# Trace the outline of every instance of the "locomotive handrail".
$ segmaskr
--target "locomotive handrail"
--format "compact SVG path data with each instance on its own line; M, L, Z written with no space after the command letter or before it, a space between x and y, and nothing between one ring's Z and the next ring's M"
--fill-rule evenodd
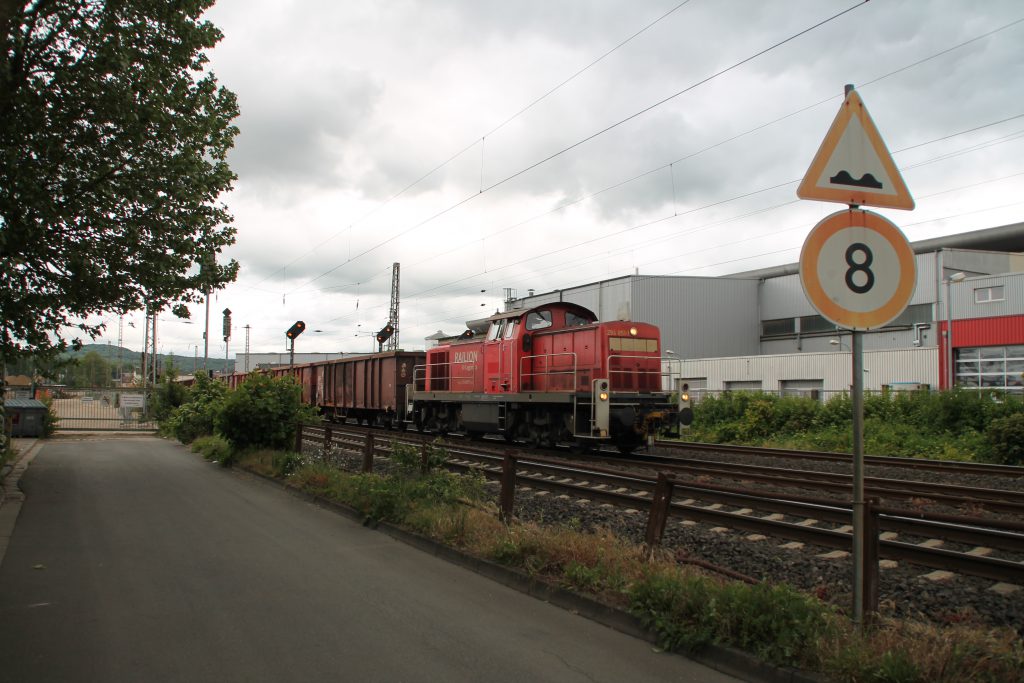
M427 366L425 365L415 365L413 368L413 381L412 383L415 391L426 391L426 370Z
M413 369L413 379L417 391L447 391L451 389L451 382L459 380L468 380L475 383L477 372L477 365L470 366L470 373L457 375L450 372L440 377L436 377L431 372L430 384L437 382L446 384L445 388L440 388L428 385L426 374L428 368L445 368L450 370L450 366L457 365L465 369L467 364L462 362L449 361L447 362L432 362L422 365L416 365ZM422 372L418 379L418 372Z
M520 379L522 383L528 377L540 377L545 379L552 376L561 375L567 375L571 374L573 378L570 390L575 391L577 384L577 354L574 352L559 352L559 353L524 356L520 358ZM524 367L527 360L556 358L554 357L567 356L572 358L571 370L567 365L564 369L560 368L556 370L546 367L543 372L536 372L526 373ZM535 391L548 391L547 382L544 382L545 386L541 387L530 387Z
M611 391L624 390L624 387L616 386L614 374L623 375L628 374L635 377L644 376L657 376L658 391L661 391L662 382L661 381L664 374L662 370L662 360L660 356L633 355L631 354L610 354L607 358L608 378L611 383ZM635 359L649 361L657 361L658 365L657 370L651 369L631 368L613 369L612 359ZM639 391L641 382L637 382L638 386L634 389Z

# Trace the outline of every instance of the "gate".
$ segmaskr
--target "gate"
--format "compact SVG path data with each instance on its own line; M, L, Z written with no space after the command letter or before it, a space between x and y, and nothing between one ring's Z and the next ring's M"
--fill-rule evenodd
M132 388L61 389L53 393L53 408L59 418L57 431L155 431L158 425L151 418L153 393L152 389Z

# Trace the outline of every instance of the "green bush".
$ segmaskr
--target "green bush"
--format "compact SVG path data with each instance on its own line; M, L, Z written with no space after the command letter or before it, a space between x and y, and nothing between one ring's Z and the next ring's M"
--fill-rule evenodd
M43 438L50 438L55 432L60 419L53 406L53 400L51 396L47 395L43 395L40 399L46 407L46 411L43 416Z
M424 463L423 452L420 446L393 441L391 445L391 459L400 474L410 476L422 472L425 464L427 472L435 470L443 466L447 459L447 451L439 445L440 439L431 444L426 444L426 459Z
M236 452L226 440L219 436L204 436L193 441L191 445L191 450L201 455L206 459L212 462L218 462L223 466L228 467L236 461Z
M226 384L214 380L205 375L196 375L194 383L186 393L185 402L173 411L160 425L161 432L174 437L186 445L199 437L213 434L216 415L222 410L229 390Z
M301 402L301 387L293 377L283 377L277 378L262 374L256 374L251 376L238 388L227 395L222 408L215 414L214 423L216 431L224 436L236 450L251 448L269 448L282 450L293 446L297 424L317 422L316 409Z
M1018 413L993 420L985 430L985 436L988 448L986 454L990 460L1003 464L1018 465L1024 465L1024 413Z
M864 398L865 432L865 451L871 454L973 461L982 455L997 462L1021 462L1023 457L1015 446L1019 441L1013 416L1024 415L1024 402L1020 397L999 392L977 392L958 389L946 392L868 392ZM706 397L696 407L694 424L687 433L686 439L714 443L730 443L845 452L852 451L852 398L846 393L835 395L822 404L810 398L782 397L756 392L725 392L719 396Z
M177 372L171 364L166 370L155 387L150 410L150 417L158 422L162 422L169 418L172 412L187 400L188 388L182 384L176 381Z

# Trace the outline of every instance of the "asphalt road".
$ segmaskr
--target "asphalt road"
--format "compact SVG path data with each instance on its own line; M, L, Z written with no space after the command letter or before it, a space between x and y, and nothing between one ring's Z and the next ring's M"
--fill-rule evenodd
M301 500L259 480L210 465L178 445L152 438L48 442L21 479L26 498L0 570L0 681L489 681L697 681L715 683L737 680L677 656L656 653L650 645L494 583Z

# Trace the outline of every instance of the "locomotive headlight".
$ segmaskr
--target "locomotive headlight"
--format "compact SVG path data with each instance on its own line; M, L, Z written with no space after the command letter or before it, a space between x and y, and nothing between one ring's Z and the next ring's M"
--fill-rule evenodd
M600 392L599 397L600 401L607 401L609 397L608 393L606 392Z
M681 400L685 402L690 400L689 394L684 392L681 396Z
M630 335L633 336L637 336L638 332L637 328L633 327L631 327L629 331Z

